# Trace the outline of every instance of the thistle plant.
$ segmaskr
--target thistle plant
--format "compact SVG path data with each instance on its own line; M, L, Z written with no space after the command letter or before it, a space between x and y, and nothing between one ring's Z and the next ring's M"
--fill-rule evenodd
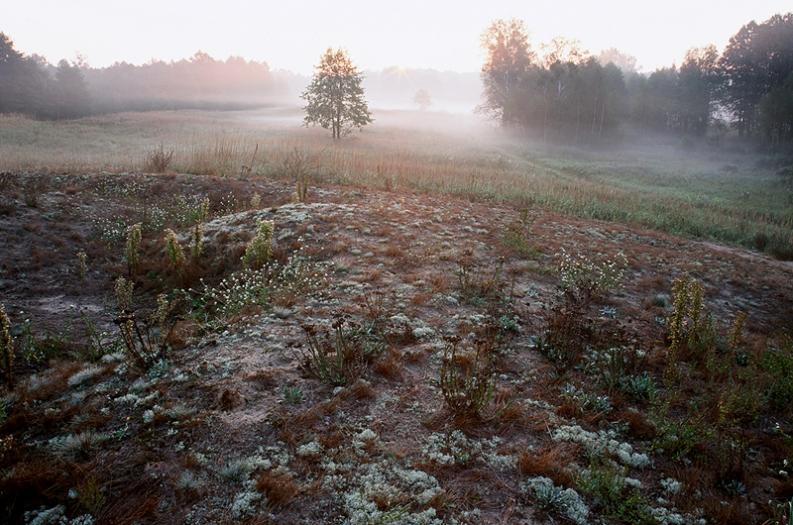
M703 317L703 286L697 281L691 279L687 274L674 280L672 287L673 300L672 302L673 310L667 321L669 340L669 352L675 356L684 345L693 346L702 332L704 322Z
M197 261L200 257L203 251L203 228L201 223L197 223L194 227L191 238L191 244L190 248L191 254L193 261Z
M260 208L259 207L261 203L261 198L260 193L256 192L251 196L250 203L250 207L254 209Z
M201 223L205 222L209 219L210 213L210 201L208 197L205 197L201 202L199 206L199 216L197 222Z
M248 245L242 258L243 265L247 268L260 268L271 259L273 251L273 241L274 225L273 221L263 220L259 222L257 233Z
M139 252L142 239L142 226L139 222L130 226L127 231L125 250L125 257L128 267L128 275L131 277L139 264L140 256Z
M78 275L81 281L84 281L86 278L88 269L87 260L87 254L83 251L77 252L77 265Z
M127 281L124 277L120 277L116 280L114 289L119 312L127 312L131 309L134 284L132 281Z
M13 370L14 352L13 339L10 332L11 326L10 320L5 310L4 306L0 303L0 365L2 368L2 372L5 377L7 385L13 385Z
M185 260L184 252L179 242L175 232L171 229L166 229L165 234L166 252L172 268L179 270L183 267Z

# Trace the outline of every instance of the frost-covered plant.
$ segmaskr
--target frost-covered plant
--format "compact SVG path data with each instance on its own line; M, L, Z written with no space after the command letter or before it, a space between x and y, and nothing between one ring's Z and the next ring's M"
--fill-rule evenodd
M261 203L261 196L258 192L254 192L251 197L250 200L250 207L254 209L258 209Z
M255 236L249 243L242 258L243 267L257 269L265 265L271 259L273 251L273 245L274 225L273 221L263 220L259 222Z
M501 441L498 437L480 440L469 438L459 430L455 430L449 433L433 433L429 436L425 445L422 449L422 454L431 461L443 465L468 464L474 461L481 461L499 470L508 470L514 468L517 463L517 458L511 455L499 454L497 448Z
M632 446L628 443L618 441L613 431L602 430L596 433L587 431L576 424L560 426L552 432L551 436L554 441L567 441L582 444L590 453L601 454L606 452L614 456L625 465L637 468L643 468L650 465L650 459L646 454L635 452Z
M555 485L551 479L544 477L533 477L525 481L522 486L523 490L531 495L543 508L555 510L573 522L580 525L588 525L589 508L578 493L574 490L570 488L563 488Z
M125 249L125 258L127 263L129 276L133 274L137 268L140 260L140 247L142 239L142 226L139 222L130 226L127 230Z
M176 233L171 229L165 229L165 239L166 251L171 267L176 270L181 269L184 265L185 259L184 252L180 244Z
M81 370L72 375L68 378L67 383L70 387L76 387L95 377L103 372L104 368L96 365L92 365Z
M562 397L572 401L583 411L592 411L598 413L609 413L613 408L609 397L605 395L598 395L590 393L578 388L574 385L568 383L562 387L561 393Z
M627 259L621 251L615 258L604 258L598 261L593 260L581 253L574 257L563 249L558 253L559 263L560 289L565 293L573 294L581 299L588 299L612 289L622 280L627 264Z
M442 393L448 409L457 417L478 417L492 399L495 386L493 367L493 361L496 343L494 338L485 336L478 336L469 344L464 344L462 339L458 337L446 338L440 371L439 382Z
M78 434L69 434L52 438L48 442L49 448L55 453L64 457L74 457L84 451L88 450L105 441L109 438L108 434L86 431Z
M8 385L13 385L14 348L13 339L11 335L11 324L10 319L6 312L4 305L0 303L0 365L5 380Z

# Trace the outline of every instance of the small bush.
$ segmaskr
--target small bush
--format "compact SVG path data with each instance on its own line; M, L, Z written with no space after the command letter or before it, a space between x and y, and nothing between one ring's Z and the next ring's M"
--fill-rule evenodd
M273 243L274 225L273 221L263 220L259 223L256 235L249 243L242 258L243 267L257 269L262 267L269 261L272 256L273 250Z
M476 264L471 250L465 250L458 262L457 276L458 280L458 287L461 298L466 304L481 305L489 301L497 301L502 297L505 284L503 277L503 269L504 261L500 259L490 271Z
M172 150L165 150L163 145L161 143L159 147L150 152L146 157L144 161L144 171L150 173L165 173L168 169L173 159L174 151Z
M477 418L493 398L495 383L493 365L493 361L496 350L495 336L476 336L473 341L466 345L460 337L450 337L446 339L440 372L440 385L447 407L455 417L470 417Z
M312 376L326 383L337 386L350 384L362 376L368 365L368 361L376 351L375 347L367 343L358 325L352 321L345 315L338 315L332 323L332 330L330 334L322 332L313 325L303 325L306 338L306 347L302 352L302 368Z
M559 287L563 293L574 296L577 302L587 303L596 297L616 287L622 279L627 265L627 259L621 252L614 258L603 258L599 260L593 260L583 255L573 256L562 250L559 254L559 272L560 280Z

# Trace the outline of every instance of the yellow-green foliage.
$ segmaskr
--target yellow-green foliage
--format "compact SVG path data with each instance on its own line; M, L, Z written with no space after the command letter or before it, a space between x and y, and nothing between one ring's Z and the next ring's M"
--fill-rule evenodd
M139 222L128 227L125 250L125 256L128 266L129 273L132 274L138 266L140 257L139 252L142 239L142 226Z
M676 355L684 345L690 347L696 345L702 333L705 321L703 314L703 287L698 281L691 279L687 274L674 280L672 287L673 300L672 301L673 311L667 320L670 353Z
M88 269L87 262L87 254L83 251L77 252L78 266L78 273L80 280L85 280L87 273Z
M731 350L736 351L740 348L743 343L743 328L747 315L745 312L738 312L733 322L729 336L729 345Z
M157 296L157 308L152 315L151 320L152 324L157 326L160 330L161 337L165 337L166 331L166 323L170 314L173 309L173 303L168 300L167 295L163 293Z
M119 277L115 283L115 292L118 309L120 313L129 312L131 309L134 284L132 281L128 281L123 277Z
M13 380L13 367L14 353L13 340L10 332L11 326L10 320L5 310L4 306L0 303L0 366L2 366L2 371L8 385L12 384Z
M261 198L260 193L256 192L251 196L250 203L250 207L254 209L260 208L259 207L261 203Z
M191 241L191 256L194 261L198 259L202 253L203 249L203 228L201 223L197 223L194 227L192 234Z
M259 268L268 262L272 256L273 248L273 241L274 225L273 221L263 220L259 223L257 232L255 236L248 245L242 258L243 265L247 268Z
M179 242L175 232L171 229L166 229L165 234L166 251L171 265L174 269L179 269L183 267L185 259L184 252Z

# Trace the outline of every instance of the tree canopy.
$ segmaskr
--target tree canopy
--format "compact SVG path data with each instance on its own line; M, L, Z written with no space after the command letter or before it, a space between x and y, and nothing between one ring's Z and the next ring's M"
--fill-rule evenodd
M482 38L482 45L487 54L482 70L484 104L480 108L506 126L516 126L541 132L544 137L567 137L576 141L613 132L622 124L691 136L722 133L726 123L732 124L740 136L768 146L793 145L793 13L774 16L762 23L750 22L738 31L720 55L715 46L689 49L680 67L662 68L648 74L636 73L636 59L615 49L604 50L595 60L574 40L557 38L539 47L539 54L532 48L525 25L519 20L497 20L487 29Z
M309 85L301 97L307 102L304 108L306 114L304 121L305 125L318 125L325 129L330 129L335 140L355 129L360 129L372 122L362 85L363 77L344 50L328 48L322 56Z

